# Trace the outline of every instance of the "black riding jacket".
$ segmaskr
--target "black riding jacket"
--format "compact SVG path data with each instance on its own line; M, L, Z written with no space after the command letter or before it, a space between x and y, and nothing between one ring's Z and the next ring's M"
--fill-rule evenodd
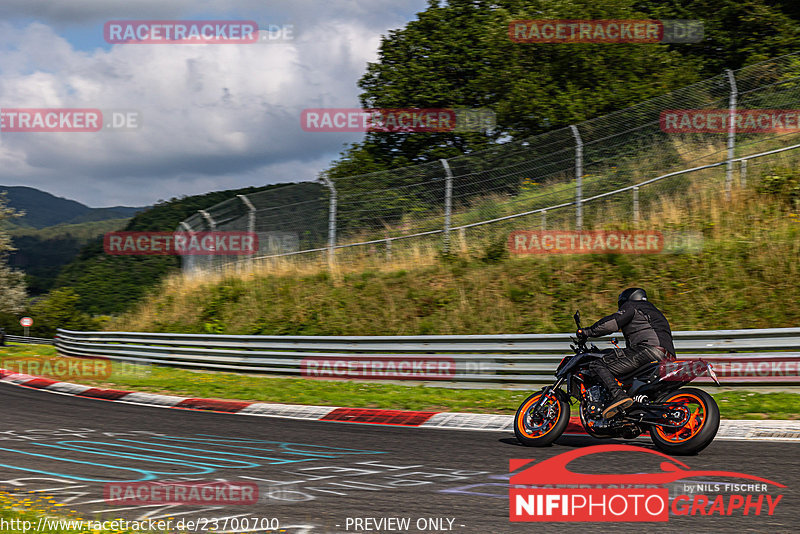
M637 301L627 300L618 311L597 321L594 325L584 330L589 337L600 337L621 330L624 336L627 347L634 348L639 345L660 346L675 355L670 325L665 317L654 305L647 301Z

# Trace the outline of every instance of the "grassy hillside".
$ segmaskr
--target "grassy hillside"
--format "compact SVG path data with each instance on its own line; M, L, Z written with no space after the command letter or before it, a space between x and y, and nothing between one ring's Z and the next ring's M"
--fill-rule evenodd
M53 287L73 289L80 297L78 309L93 315L112 314L119 313L129 308L150 289L159 284L163 277L178 270L180 262L179 256L112 256L105 254L101 240L96 240L83 247L75 259L61 270ZM180 222L196 212L233 197L238 194L248 194L284 186L284 183L262 187L251 187L234 190L217 191L205 194L176 198L161 202L131 218L122 230L129 231L174 231ZM311 196L318 195L319 184L309 183L300 193Z
M630 285L645 286L654 302L665 311L675 329L766 327L797 326L800 322L800 266L800 220L797 203L798 179L792 167L770 168L752 187L735 190L731 201L726 200L716 179L668 188L673 191L651 199L639 228L695 232L703 235L702 252L689 254L508 257L504 250L509 229L500 229L482 245L461 249L457 241L455 256L441 257L431 247L387 264L379 254L342 264L331 272L322 264L274 263L251 273L189 278L171 277L132 311L111 323L108 328L125 330L254 334L468 334L566 331L573 327L571 315L579 307L587 320L613 312L619 290ZM613 204L587 209L587 219L598 229L631 228L629 208ZM715 169L715 179L725 171Z

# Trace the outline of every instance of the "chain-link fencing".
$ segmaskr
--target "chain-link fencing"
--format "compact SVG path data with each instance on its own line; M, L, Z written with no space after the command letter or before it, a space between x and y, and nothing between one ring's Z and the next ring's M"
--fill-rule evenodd
M778 164L800 144L800 52L730 71L620 111L560 129L454 158L356 176L296 183L230 199L201 211L182 222L177 231L237 230L258 234L258 253L243 260L241 256L183 256L185 272L224 266L246 267L283 258L335 262L369 258L380 263L432 253L490 253L505 246L511 231L548 229L579 230L592 228L624 213L632 224L665 198L683 193L699 183L728 193L771 165Z

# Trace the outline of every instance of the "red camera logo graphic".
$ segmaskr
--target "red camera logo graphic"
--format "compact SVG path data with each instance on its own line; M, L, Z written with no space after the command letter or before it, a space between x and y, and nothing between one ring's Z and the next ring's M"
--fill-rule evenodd
M758 476L729 471L693 470L687 465L661 452L628 445L599 445L570 451L537 463L526 459L514 459L509 461L509 468L512 473L526 466L530 466L510 476L509 499L509 519L513 522L607 522L664 522L669 520L670 511L674 515L731 515L738 512L744 515L759 515L763 512L771 516L783 496L760 495L755 500L752 495L718 495L712 499L704 495L680 495L670 502L668 489L660 486L690 477L727 477L754 480L781 488L786 486ZM581 457L608 452L623 452L655 455L663 459L658 472L626 474L603 474L577 473L566 468L569 463ZM558 487L570 485L579 487Z

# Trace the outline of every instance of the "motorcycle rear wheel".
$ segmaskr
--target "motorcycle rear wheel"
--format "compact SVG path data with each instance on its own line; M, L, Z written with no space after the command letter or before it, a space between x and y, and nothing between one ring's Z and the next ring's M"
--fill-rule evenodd
M570 414L569 404L561 399L554 391L550 393L542 409L542 414L533 419L530 413L544 392L540 391L529 396L519 407L514 418L514 430L517 440L525 446L541 447L550 445L562 434L568 425Z
M657 448L666 453L676 455L690 455L698 453L710 444L716 435L720 424L720 415L718 406L712 397L704 391L697 388L683 388L664 395L658 399L658 403L682 403L690 412L689 420L680 429L676 430L655 426L650 429L650 437Z

